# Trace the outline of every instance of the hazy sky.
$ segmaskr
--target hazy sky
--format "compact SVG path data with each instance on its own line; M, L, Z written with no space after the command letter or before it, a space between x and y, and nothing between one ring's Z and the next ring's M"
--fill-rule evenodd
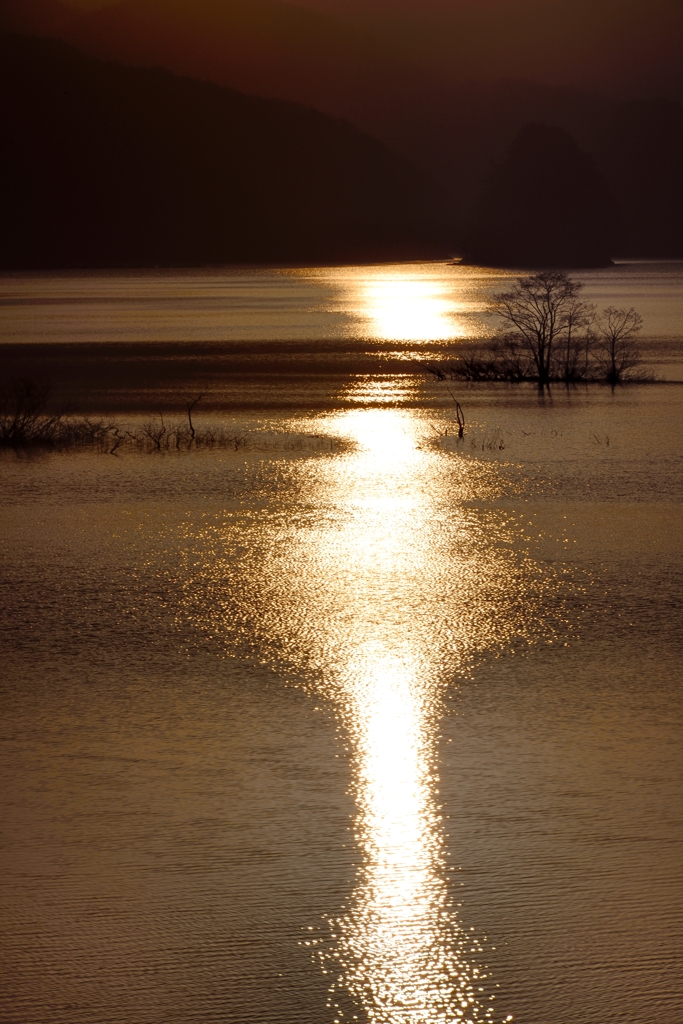
M683 0L297 0L293 3L286 0L60 0L84 11L112 8L104 23L72 37L86 46L97 35L96 52L125 59L158 61L175 69L256 92L303 100L332 111L323 82L347 74L346 90L368 90L360 78L374 68L378 77L395 78L398 66L417 68L423 79L434 75L447 82L515 79L627 97L651 94L683 95ZM302 91L295 83L317 62L310 87ZM238 69L249 60L259 69L244 75ZM319 17L301 16L301 8L317 13ZM287 93L287 79L295 84ZM316 75L321 88L313 88Z

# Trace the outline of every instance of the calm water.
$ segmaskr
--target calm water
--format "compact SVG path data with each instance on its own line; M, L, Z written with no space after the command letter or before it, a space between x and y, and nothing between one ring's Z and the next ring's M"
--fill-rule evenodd
M514 278L514 272L440 263L425 263L313 269L219 269L214 270L0 275L0 331L3 342L270 342L275 341L392 343L405 358L423 358L435 344L438 349L469 339L485 338L493 334L496 326L486 312L492 294ZM683 262L623 263L606 269L576 272L575 278L585 284L584 298L599 305L635 306L644 318L643 339L655 363L679 362L683 317Z
M672 1024L683 1014L680 978L683 955L681 613L683 567L681 423L683 385L559 391L540 399L532 388L472 386L459 391L468 422L465 439L453 436L449 394L423 376L377 372L321 384L314 401L277 411L286 383L260 384L263 408L223 411L220 419L246 440L239 450L111 456L85 453L2 457L2 821L1 1020L18 1024L160 1024L198 1022L424 1024L488 1021L533 1024ZM151 341L163 303L157 278L136 277L151 307L136 314L126 276L90 279L101 298L64 302L71 324L93 317L92 342L106 329L101 294L122 289L110 316ZM58 279L30 279L31 300L2 310L53 336ZM244 319L273 316L253 295L296 272L267 272L230 285L253 290ZM338 298L352 269L305 272L316 303L325 287ZM660 322L674 316L676 289L660 279ZM647 268L616 270L646 290ZM54 289L41 327L37 288ZM408 342L434 339L430 322ZM426 268L430 281L457 268ZM356 270L357 282L389 270ZM308 330L301 306L290 315ZM187 295L176 298L189 324Z

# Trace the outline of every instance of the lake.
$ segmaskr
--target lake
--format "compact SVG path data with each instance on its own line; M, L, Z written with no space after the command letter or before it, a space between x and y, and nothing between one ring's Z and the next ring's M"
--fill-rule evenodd
M683 264L631 264L580 274L591 302L636 307L645 319L643 347L660 383L538 391L527 385L457 385L467 430L458 438L448 389L419 366L492 331L486 303L511 273L437 264L379 267L3 276L0 280L0 319L6 366L48 367L56 391L85 410L139 423L154 412L180 418L191 387L208 389L196 421L225 425L237 443L193 452L0 452L2 536L2 886L0 1019L15 1024L156 1024L199 1022L438 1024L455 1021L536 1024L662 1024L680 1018L683 937L682 696L683 469L679 437L683 407Z

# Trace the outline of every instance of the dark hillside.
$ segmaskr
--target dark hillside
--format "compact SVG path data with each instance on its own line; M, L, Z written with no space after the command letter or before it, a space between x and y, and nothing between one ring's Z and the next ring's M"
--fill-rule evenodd
M603 174L617 205L621 234L618 256L683 256L683 207L678 183L683 175L683 8L682 0L515 0L309 0L115 0L88 12L58 0L0 0L0 27L8 31L55 36L94 56L150 68L158 67L254 95L306 104L331 116L342 117L404 157L438 183L443 214L463 227L472 220L481 188L525 124L541 123L567 131Z
M595 146L602 168L612 185L612 190L619 207L626 253L653 258L680 258L683 254L683 106L675 101L663 99L649 99L618 104L605 126L604 136Z
M446 251L438 245L433 189L424 175L383 145L345 123L301 106L252 97L214 85L177 77L167 71L133 68L88 58L60 42L5 34L0 37L0 79L3 145L0 258L2 268L162 265L231 262L352 260L429 255Z
M558 128L535 124L523 127L510 146L506 159L495 168L482 192L471 227L469 259L473 262L514 267L587 267L608 265L620 242L616 208L606 181L591 158L584 153L569 134Z

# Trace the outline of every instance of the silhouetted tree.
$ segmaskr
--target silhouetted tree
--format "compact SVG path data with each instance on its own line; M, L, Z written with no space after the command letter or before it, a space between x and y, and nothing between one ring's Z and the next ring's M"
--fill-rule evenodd
M564 273L546 271L520 278L509 291L498 293L494 298L493 310L510 329L507 340L508 348L512 351L523 350L532 358L539 384L544 385L550 381L558 348L568 367L578 330L588 327L594 314L593 306L580 300L581 283L573 281Z
M600 381L616 384L624 380L652 379L651 371L632 372L643 363L634 339L642 325L642 317L633 309L606 308L598 314L594 305L580 300L582 285L559 271L543 271L518 279L510 289L495 295L491 309L502 321L505 331L478 348L465 352L452 364L431 364L425 368L439 380L498 381L537 381L542 387L552 382Z
M606 381L612 384L617 384L629 376L632 370L641 363L640 352L634 340L635 335L642 329L642 318L633 307L628 309L608 307L597 316L595 323L596 341L594 347L594 358Z

